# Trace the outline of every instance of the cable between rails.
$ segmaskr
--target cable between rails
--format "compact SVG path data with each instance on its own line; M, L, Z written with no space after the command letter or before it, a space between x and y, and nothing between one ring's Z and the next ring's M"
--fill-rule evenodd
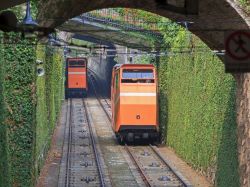
M84 109L86 113L86 117L88 128L89 126L90 137L92 144L93 149L95 156L96 163L97 165L98 173L101 185L100 183L100 185L101 187L105 187L106 186L105 183L103 171L100 160L98 151L97 150L96 143L94 137L94 135L91 124L90 125L91 121L89 117L89 113L87 107L87 105L84 99L82 100L84 108Z

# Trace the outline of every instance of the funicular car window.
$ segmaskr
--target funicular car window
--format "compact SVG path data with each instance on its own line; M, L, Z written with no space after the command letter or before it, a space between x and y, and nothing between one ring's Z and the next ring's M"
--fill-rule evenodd
M133 69L129 70L131 69L127 70L126 69L124 70L123 71L123 79L154 79L154 77L153 70L131 70Z
M154 81L154 75L153 70L149 69L145 70L128 69L124 69L122 75L122 82L125 83L153 83Z
M85 67L85 61L69 61L68 64L69 62L69 67Z

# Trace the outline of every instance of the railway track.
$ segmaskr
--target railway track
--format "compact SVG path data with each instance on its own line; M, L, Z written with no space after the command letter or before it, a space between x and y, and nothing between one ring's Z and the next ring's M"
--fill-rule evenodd
M68 146L67 153L67 159L66 166L65 187L69 187L70 185L70 178L71 180L70 176L71 160L70 156L72 149L72 124L71 126L72 122L72 101L71 99L68 107L69 107L69 117L68 114L68 108L67 110L67 118L69 118L69 120L67 120L68 126L68 141L67 148Z
M95 134L92 128L91 121L85 101L81 99L69 99L68 102L67 109L66 126L64 135L63 150L63 156L60 170L58 187L71 187L94 186L102 186L100 187L111 186L106 184L108 179L105 180L105 173L103 170L103 165L101 161L101 157L96 145Z
M152 145L140 146L129 146L125 144L124 148L130 157L132 161L136 167L146 186L153 187L163 186L176 187L190 187L192 186L186 178L184 177L163 158L157 147ZM91 83L96 97L100 105L101 106L110 122L112 121L111 116L110 104L106 99L100 98L94 85L92 78L91 79Z
M100 184L101 187L105 187L106 186L105 183L104 179L105 177L102 167L100 160L100 157L97 149L96 144L94 137L94 133L92 129L92 127L90 123L89 115L87 113L87 107L85 102L83 99L84 110L85 108L86 114L86 118L89 130L91 142L92 142L92 146L95 158L97 170L98 170L98 173Z
M136 166L140 174L141 175L146 186L151 187L165 186L174 187L191 187L192 185L179 173L170 166L167 162L161 155L160 153L155 146L150 145L148 146L130 146L126 145L124 146L129 155L130 155L131 159Z
M90 81L94 92L94 94L96 97L99 103L103 109L103 110L108 118L108 119L111 123L112 119L111 114L112 113L110 103L107 99L103 98L100 98L100 97L94 85L95 85L94 82L95 81L92 75L90 78ZM89 71L97 76L95 72L92 70Z

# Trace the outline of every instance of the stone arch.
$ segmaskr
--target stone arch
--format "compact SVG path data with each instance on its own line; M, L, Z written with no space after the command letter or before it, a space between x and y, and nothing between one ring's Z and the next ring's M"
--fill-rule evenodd
M138 1L122 0L117 1L109 0L92 0L90 4L89 1L79 0L68 0L63 2L60 0L48 0L50 1L40 3L40 13L38 17L41 25L48 27L55 27L61 24L67 20L83 13L98 9L122 7L129 8L139 9L154 13L168 18L172 20L177 22L182 21L189 21L194 23L190 25L190 30L201 39L212 49L219 50L224 49L224 43L223 45L224 35L224 31L226 30L249 29L250 21L248 23L239 12L233 3L228 0L223 0L219 1L215 0L208 1L204 0L200 0L199 3L198 15L191 15L187 14L188 10L181 13L174 9L170 7L163 7L159 6L158 0L136 0ZM194 3L194 7L197 0L186 0L187 2Z

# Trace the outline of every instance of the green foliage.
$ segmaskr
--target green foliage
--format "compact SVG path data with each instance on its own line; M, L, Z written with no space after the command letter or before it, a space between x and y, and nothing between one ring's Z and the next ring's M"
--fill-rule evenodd
M250 1L248 0L238 0L243 9L247 11L247 13L250 13Z
M47 50L46 54L47 62L45 67L46 75L46 94L47 102L52 103L54 104L49 105L51 106L47 105L48 117L50 125L50 127L54 127L56 121L56 117L58 113L60 108L58 107L60 102L59 102L57 98L61 98L62 100L62 87L61 89L62 81L62 76L64 76L63 72L62 71L63 64L62 63L62 58L60 54L56 53L56 49L48 47Z
M184 49L191 48L190 53L185 52L166 58L161 58L162 61L159 74L160 78L160 88L161 102L160 117L162 128L166 133L166 140L168 145L174 148L177 153L195 168L203 172L220 187L232 186L237 187L239 183L237 155L236 125L235 106L235 82L232 76L224 73L224 68L223 64L216 56L212 54L207 46L196 37L187 32L180 30L177 34L175 40L171 42L167 41L171 48L180 52ZM207 52L200 53L200 46Z
M25 15L26 11L25 13L26 8L26 4L20 4L22 5L18 5L14 7L8 9L14 12L18 20L20 20L20 21L24 19ZM33 18L35 19L38 13L38 9L37 7L38 1L36 0L31 0L31 5L30 3L31 9L31 13Z
M36 139L36 152L35 154L36 160L35 164L36 164L35 172L36 170L36 176L38 175L43 164L48 150L50 145L51 138L55 125L60 110L63 97L64 89L63 79L64 75L64 62L62 56L62 51L40 45L38 45L37 50L37 59L43 61L43 66L45 69L45 75L41 77L37 77L37 83L36 81L37 89L36 91L37 95L37 106L36 119L37 123L36 134L37 134Z
M157 21L158 21L162 18L160 17L155 14L140 10L136 9L116 8L108 8L110 9L105 9L88 12L93 16L105 18L106 18L110 19L119 24L125 26L129 27L133 26L149 30L156 30L158 29L157 25ZM126 33L124 30L124 34L125 34L137 37L143 39L141 40L146 40L152 42L152 48L156 39L155 36L148 34L140 32L131 31L127 30Z
M23 19L25 15L23 10L22 9L20 5L15 7L14 7L10 9L10 10L14 12L18 20L22 20Z
M33 128L34 129L35 93L35 49L33 41L25 40L21 39L19 34L10 33L4 35L4 43L2 56L3 64L2 62L3 78L3 91L4 107L3 116L4 114L3 122L3 126L5 126L5 138L6 148L5 161L9 165L5 165L6 175L10 183L5 186L31 186L32 182L31 172L32 170L34 134Z
M41 166L43 162L43 156L46 149L48 138L49 140L49 129L47 119L47 111L46 104L47 106L45 91L46 91L45 82L45 78L46 77L42 76L41 77L37 77L36 82L37 87L36 90L37 99L36 114L36 135L37 133L36 140L36 149L35 147L36 155L36 163L35 167L36 175L38 175L39 171L39 169ZM39 45L37 47L37 59L43 61L41 62L46 63L45 52L45 46ZM44 63L43 66L41 67L44 67Z
M0 45L0 112L0 151L0 186L8 187L10 186L25 187L34 186L38 174L46 156L47 150L49 149L51 137L60 108L63 96L63 64L62 51L52 51L52 49L46 50L44 46L38 46L36 52L36 43L33 41L22 39L19 34L10 33L3 36L0 35L1 40L5 43ZM46 69L46 76L36 77L36 58L43 61Z
M146 55L142 55L140 56L135 56L134 59L134 63L139 64L148 64L156 62L155 61L155 57L153 56Z
M7 142L6 135L6 126L3 122L4 118L4 107L3 88L3 71L2 73L4 61L3 58L0 58L0 186L4 186L8 187L9 182L8 179L7 175L8 173L8 166L6 161L7 159L7 154L6 140ZM1 40L0 49L0 56L2 57L4 53L3 48L2 41L3 43L3 37L1 32L0 35Z
M36 0L31 0L31 9L32 17L35 18L37 17L38 13L38 1Z
M161 18L161 20L158 24L159 30L161 30L161 32L164 36L164 43L160 45L164 45L161 47L171 47L175 41L178 34L181 29L182 32L185 30L183 29L177 24L173 22L167 21L166 22L166 18Z

